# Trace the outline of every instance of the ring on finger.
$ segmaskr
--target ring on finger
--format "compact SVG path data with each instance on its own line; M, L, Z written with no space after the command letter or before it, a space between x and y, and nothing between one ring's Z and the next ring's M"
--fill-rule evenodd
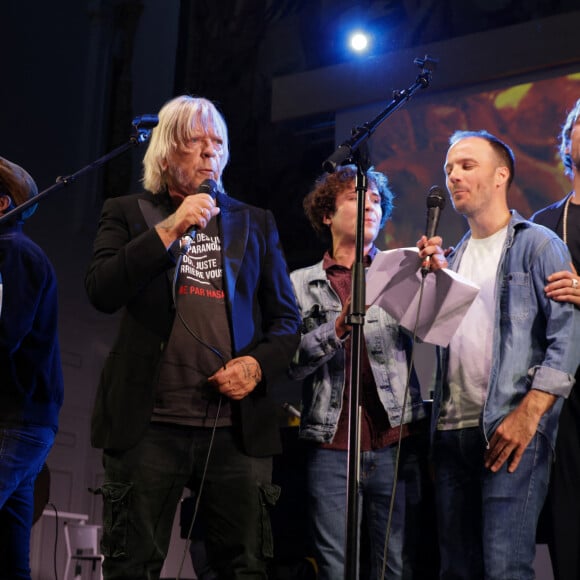
M573 289L577 289L578 287L578 279L576 278L572 278L571 280L571 284Z

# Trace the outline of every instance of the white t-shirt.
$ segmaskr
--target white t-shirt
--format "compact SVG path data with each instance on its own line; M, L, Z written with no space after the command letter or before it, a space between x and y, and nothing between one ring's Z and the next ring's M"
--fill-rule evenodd
M468 428L478 425L481 411L486 397L491 367L493 333L495 321L495 292L497 269L507 233L507 226L485 239L470 239L460 262L458 273L478 285L480 290L449 344L449 361L448 374L449 398L442 401L441 411L437 426L440 430Z

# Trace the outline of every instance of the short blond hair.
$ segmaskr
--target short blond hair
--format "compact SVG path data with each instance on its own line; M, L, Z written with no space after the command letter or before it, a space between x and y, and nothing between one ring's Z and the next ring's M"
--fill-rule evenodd
M223 151L219 158L220 169L218 183L221 189L221 175L229 159L229 150L227 126L223 117L212 102L204 98L181 95L165 103L159 112L159 124L152 130L151 139L143 160L143 184L145 189L155 194L165 191L167 185L165 173L162 168L162 162L177 146L190 140L195 133L201 130L207 133L212 131L223 141Z

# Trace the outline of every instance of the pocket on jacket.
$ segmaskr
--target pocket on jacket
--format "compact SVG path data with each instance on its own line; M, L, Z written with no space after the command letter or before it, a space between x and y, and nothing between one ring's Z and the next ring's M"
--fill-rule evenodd
M503 319L516 320L523 320L529 316L531 300L531 291L530 274L522 272L512 272L506 276L501 291L501 310Z

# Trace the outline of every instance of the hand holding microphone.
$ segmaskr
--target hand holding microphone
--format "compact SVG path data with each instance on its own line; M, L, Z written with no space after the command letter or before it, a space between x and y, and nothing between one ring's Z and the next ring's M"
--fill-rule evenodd
M187 251L193 241L198 230L205 228L213 216L217 215L219 211L214 202L216 197L217 189L217 184L212 179L206 179L200 185L197 190L196 194L185 199L182 206L190 211L192 215L191 220L193 223L186 231L181 238L180 247L183 251ZM212 198L208 200L207 196Z
M439 186L435 185L430 188L426 201L427 205L427 221L424 245L430 239L435 237L440 217L441 212L445 206L446 198L444 191ZM424 258L421 269L422 276L425 277L431 269L432 263L432 255L442 253L438 246L433 250L429 250L429 253L425 255L428 246L423 245L420 253L420 257ZM444 267L443 263L438 263L438 267Z

